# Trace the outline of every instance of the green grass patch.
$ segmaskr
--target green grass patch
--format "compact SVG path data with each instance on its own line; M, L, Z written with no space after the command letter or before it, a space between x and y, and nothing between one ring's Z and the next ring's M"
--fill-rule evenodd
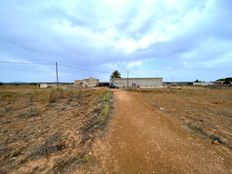
M110 110L111 108L111 104L110 100L112 99L112 93L111 91L107 91L102 97L102 105L101 105L99 117L98 116L99 125L102 127L106 124L109 117Z
M17 97L19 95L15 92L11 92L3 91L4 92L0 92L0 97L5 99Z

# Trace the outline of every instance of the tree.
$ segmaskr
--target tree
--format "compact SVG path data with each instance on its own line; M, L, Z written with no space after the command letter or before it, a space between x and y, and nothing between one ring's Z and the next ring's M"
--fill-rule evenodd
M112 80L114 78L121 78L121 75L118 70L116 70L111 74L110 79Z
M217 81L222 81L223 84L231 84L232 82L232 77L226 77L228 78L224 78L216 80Z
M224 84L231 84L232 82L232 78L225 78L225 79L223 83Z

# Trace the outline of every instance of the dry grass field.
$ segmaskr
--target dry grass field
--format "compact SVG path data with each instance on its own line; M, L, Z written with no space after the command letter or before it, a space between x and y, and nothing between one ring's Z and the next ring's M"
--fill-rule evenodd
M86 166L93 161L89 152L94 138L101 135L108 118L111 105L110 102L112 96L110 91L106 89L84 89L74 90L52 89L44 89L24 87L1 87L0 92L0 173L71 173L74 171L83 171Z
M231 173L232 145L232 89L184 88L148 89L114 90L114 113L107 130L105 128L112 108L112 92L105 88L93 89L41 89L33 87L8 87L2 86L0 92L0 173L128 173Z
M202 138L210 140L211 143L220 144L227 148L232 149L232 89L217 89L195 88L182 88L176 89L174 88L172 89L143 90L130 90L138 92L144 99L144 102L148 103L156 109L160 109L164 113L170 117L181 122L182 125L188 130L202 137Z

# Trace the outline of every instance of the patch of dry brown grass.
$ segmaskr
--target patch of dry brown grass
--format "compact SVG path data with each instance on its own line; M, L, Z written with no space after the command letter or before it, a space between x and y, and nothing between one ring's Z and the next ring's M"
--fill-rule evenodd
M232 112L231 114L232 106L232 89L214 89L198 88L188 89L182 88L184 89L165 89L143 90L137 90L138 94L144 97L145 101L154 107L154 109L159 109L159 110L172 118L177 120L191 131L204 138L208 139L212 142L216 142L232 150Z
M53 172L57 173L62 171L69 172L73 170L78 170L82 163L85 163L92 158L87 155L91 147L92 141L101 134L102 128L106 125L110 110L110 103L111 93L106 89L74 89L70 90L58 89L41 89L37 88L29 89L23 88L9 89L5 88L0 90L0 150L1 154L0 159L0 171L19 173L23 171L27 173L34 172ZM50 159L49 162L44 162Z

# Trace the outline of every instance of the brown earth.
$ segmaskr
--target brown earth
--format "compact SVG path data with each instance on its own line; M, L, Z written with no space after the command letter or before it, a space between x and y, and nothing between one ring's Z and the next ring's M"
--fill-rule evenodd
M72 90L52 89L44 89L24 87L4 87L0 88L0 174L11 173L59 173L63 173L84 172L87 165L91 160L89 152L91 148L92 141L101 134L107 119L107 115L109 111L110 92L106 89L78 89Z
M114 112L107 131L102 131L105 126L110 108L110 94L107 89L73 90L67 91L21 87L2 87L0 93L0 173L121 173L213 173L232 173L232 90L186 89L132 90L128 91L114 90Z
M216 96L213 92L209 93L205 89L202 91L188 91L183 93L166 91L146 92L140 92L114 91L115 99L115 113L109 126L109 131L106 137L100 140L96 141L93 153L96 159L100 159L100 164L95 167L91 172L100 173L127 173L131 174L138 173L210 173L208 174L217 173L224 174L232 173L232 152L230 146L230 137L231 133L228 126L232 123L230 115L228 113L224 117L222 113L219 117L216 112L214 112L213 107L224 112L223 107L218 107L218 100L220 105L226 104L225 108L231 108L231 101L227 98L231 98L231 91L225 93L230 95L226 97L220 94L225 92L216 92ZM224 124L228 129L224 129L224 133L229 136L224 139L218 136L206 136L209 134L204 134L204 129L209 128L213 129L214 121L218 119L218 127L220 131ZM200 111L207 111L207 107L213 111L204 117L204 113L199 124L204 122L203 126L198 124L195 110ZM196 100L195 103L190 98L194 96L193 93L197 93L202 100ZM188 107L192 108L194 111L186 114ZM195 126L200 126L195 129L191 128ZM229 123L224 123L224 118ZM204 98L203 94L208 94ZM192 127L186 123L191 123ZM222 99L226 100L221 103ZM178 105L182 105L181 109ZM204 136L199 135L202 133Z

